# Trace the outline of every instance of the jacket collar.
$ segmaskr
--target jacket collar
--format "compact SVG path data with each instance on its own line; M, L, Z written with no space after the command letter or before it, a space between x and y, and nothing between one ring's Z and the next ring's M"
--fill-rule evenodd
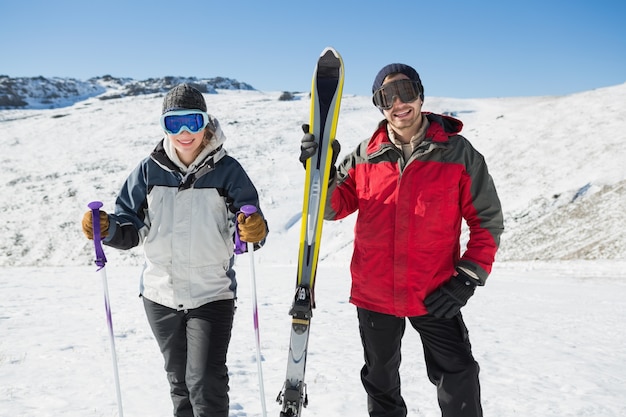
M423 112L430 123L424 141L428 141L438 143L443 143L448 142L450 136L456 135L460 133L464 124L459 120L449 116L441 115L428 112ZM388 120L382 120L379 124L377 129L371 138L367 148L367 154L371 155L382 150L384 148L390 146L394 146L390 140L387 131Z

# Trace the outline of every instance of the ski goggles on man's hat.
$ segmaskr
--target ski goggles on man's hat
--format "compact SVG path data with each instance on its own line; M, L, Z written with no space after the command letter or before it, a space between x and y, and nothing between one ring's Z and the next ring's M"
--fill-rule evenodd
M173 111L169 111L163 114L160 119L161 126L168 134L178 134L185 130L191 133L197 133L205 128L210 122L209 117L207 113L199 110L175 110Z
M421 94L418 82L408 79L401 79L382 85L379 89L374 92L372 99L375 106L382 110L388 110L392 108L395 97L398 97L402 102L407 103L415 101Z

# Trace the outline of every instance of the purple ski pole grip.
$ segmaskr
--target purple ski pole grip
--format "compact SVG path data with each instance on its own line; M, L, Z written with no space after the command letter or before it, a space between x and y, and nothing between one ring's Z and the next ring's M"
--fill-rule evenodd
M100 209L103 205L103 203L99 201L95 201L88 204L88 207L93 210L96 209Z
M95 201L88 204L88 206L92 211L92 216L93 238L96 258L95 261L96 264L100 269L104 267L107 260L102 247L101 242L100 219L100 208L104 205L99 201Z
M251 205L245 205L241 207L240 212L244 213L247 216L245 217L249 217L249 216L257 211L257 209L255 206Z
M237 224L238 224L236 220L235 237L235 246L234 250L236 254L241 254L246 252L247 247L247 243L240 239ZM256 207L252 205L243 205L238 213L243 213L247 217L258 211Z

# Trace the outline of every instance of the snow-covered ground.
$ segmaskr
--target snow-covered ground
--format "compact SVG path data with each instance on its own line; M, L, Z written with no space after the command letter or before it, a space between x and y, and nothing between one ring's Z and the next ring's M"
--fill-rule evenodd
M544 417L583 416L620 417L626 415L626 335L623 329L626 318L626 261L563 261L544 263L510 262L498 263L487 286L480 289L463 311L476 357L480 364L485 416L516 417L540 416ZM1 268L0 274L0 417L117 416L117 405L100 273L93 267ZM347 265L325 265L319 271L316 289L317 304L312 323L306 379L310 404L303 412L304 417L367 416L366 399L358 377L363 360L354 307L348 303L349 275ZM126 417L171 416L171 404L161 356L146 321L141 301L137 297L137 267L110 265L106 269L109 287L124 413ZM295 273L293 266L265 265L256 268L265 394L268 416L278 416L281 406L274 401L285 379L290 320L289 311ZM261 417L247 254L239 262L239 300L228 361L231 378L231 417ZM421 343L415 332L408 329L403 342L402 389L411 416L439 416L435 389L428 381L423 363Z
M626 148L623 144L626 127L626 84L563 97L498 98L473 100L426 97L425 110L453 113L465 123L464 133L486 157L504 206L506 230L493 274L463 310L481 373L485 416L626 416L626 339L622 330L626 317ZM93 262L93 245L81 235L79 222L90 201L99 200L111 211L116 193L128 173L161 137L158 121L162 96L152 95L102 101L92 98L69 107L46 110L0 110L0 321L0 417L116 416L117 410L101 278ZM255 254L267 415L278 415L280 407L274 400L284 381L290 320L288 313L294 288L303 174L298 158L301 123L307 122L309 102L305 93L297 101L278 102L281 92L224 91L206 96L210 111L218 117L228 138L225 148L242 163L259 189L271 232L266 246ZM303 416L365 416L367 412L358 373L363 361L354 308L348 301L353 217L324 226L306 378L310 403ZM171 408L162 360L137 297L141 250L121 252L106 247L108 279L125 416L171 416ZM256 363L247 254L236 263L240 285L238 308L229 357L231 377L231 416L261 416ZM418 336L408 329L403 344L403 391L411 416L438 416L435 391L426 378ZM344 96L337 135L345 154L372 131L381 116L367 97Z

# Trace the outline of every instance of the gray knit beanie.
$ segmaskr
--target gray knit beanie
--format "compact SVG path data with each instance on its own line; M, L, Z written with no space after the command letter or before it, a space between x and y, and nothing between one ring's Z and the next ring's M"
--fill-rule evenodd
M192 109L200 110L206 112L207 108L206 103L202 94L199 90L186 83L178 85L170 90L166 95L163 102L162 110L162 114L166 113L166 112L175 110Z
M389 75L399 73L406 75L409 79L417 82L421 93L420 98L424 101L424 91L419 75L415 69L407 65L399 63L394 63L386 66L382 68L376 76L372 88L372 94L381 87L383 83L385 78Z

